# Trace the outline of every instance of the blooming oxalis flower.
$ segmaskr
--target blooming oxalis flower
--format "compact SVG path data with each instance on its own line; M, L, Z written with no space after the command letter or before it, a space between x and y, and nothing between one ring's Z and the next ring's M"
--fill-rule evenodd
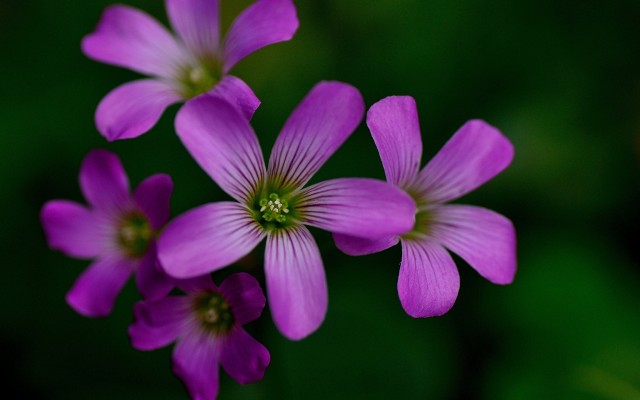
M219 0L166 0L166 8L170 22L178 37L174 36L152 17L142 11L123 5L114 5L106 9L95 31L82 40L82 50L89 57L95 60L131 69L154 77L123 84L112 91L99 103L95 118L98 130L109 140L123 139L137 137L152 128L169 105L193 98L203 93L211 93L221 96L240 108L249 119L259 104L259 100L243 81L227 74L237 62L259 49L273 43L289 40L297 30L298 24L295 7L291 0L258 0L239 15L229 29L223 42L220 41L219 16Z
M244 272L230 275L217 289L209 275L196 278L176 281L177 286L185 292L188 296L169 296L159 300L139 301L134 308L135 322L128 328L133 347L142 350L151 350L166 346L173 341L177 342L173 355L173 371L184 383L193 400L213 400L218 393L218 363L237 381L243 384L261 380L270 361L269 351L244 331L241 326L258 318L265 304L265 298L256 279Z
M507 218L487 209L464 205L445 205L444 203L466 194L492 178L509 165L513 157L513 146L497 129L479 120L472 120L463 125L427 165L419 172L422 144L415 101L411 97L393 96L382 100L372 106L367 115L367 123L379 152L388 182L403 189L414 198L418 207L414 229L400 236L396 235L376 241L365 240L334 233L335 245L349 255L360 255L378 252L402 242L402 259L397 287L400 300L407 313L415 317L427 317L444 314L453 306L459 290L459 275L453 260L444 247L458 254L485 278L494 283L505 284L512 282L516 270L515 235L513 226Z
M224 100L211 96L202 96L188 103L180 110L176 119L176 130L183 143L194 158L219 186L237 201L206 204L179 216L168 225L158 240L158 249L160 261L166 272L178 278L194 277L229 265L248 253L266 236L265 275L271 313L278 328L287 338L300 339L314 331L322 323L327 307L327 294L325 274L318 248L305 224L354 236L374 239L406 232L414 226L415 202L406 193L384 182L372 179L343 178L331 180L304 187L312 176L358 126L364 112L364 104L359 92L351 86L336 82L321 82L315 86L290 116L276 140L267 170L257 138L248 121Z
M79 277L66 297L68 304L78 312L86 316L94 317L107 316L111 311L118 293L135 270L137 287L145 298L159 298L165 296L173 286L169 277L158 267L155 242L156 233L166 222L170 216L169 201L173 186L170 177L164 174L156 174L143 181L130 196L128 178L118 157L114 154L104 150L93 150L85 158L82 164L79 177L81 189L90 207L66 200L53 200L46 203L41 211L41 220L49 245L71 257L80 258L96 258L90 267Z

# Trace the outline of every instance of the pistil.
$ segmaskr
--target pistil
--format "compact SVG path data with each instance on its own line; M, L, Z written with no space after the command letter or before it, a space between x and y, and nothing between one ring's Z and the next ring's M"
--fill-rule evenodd
M118 231L117 241L126 254L133 258L140 258L145 255L146 252L154 233L146 217L139 213L133 213L124 217Z
M210 90L219 82L220 78L219 68L216 67L215 62L208 63L203 63L185 68L180 81L182 85L182 93L185 98L192 98Z
M268 222L275 221L283 224L286 220L286 214L290 213L288 202L285 200L280 198L278 194L272 193L267 197L269 198L264 198L259 201L260 211L264 220Z
M204 328L219 334L229 331L233 325L234 321L233 315L229 305L221 294L216 292L204 294L203 296L199 297L195 305L197 313Z

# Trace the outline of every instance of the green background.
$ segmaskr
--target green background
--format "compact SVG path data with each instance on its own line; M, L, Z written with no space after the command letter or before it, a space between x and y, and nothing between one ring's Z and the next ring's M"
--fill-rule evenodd
M323 254L328 280L330 309L320 330L301 342L289 342L277 332L268 313L246 328L271 350L271 363L262 382L242 387L222 372L220 399L640 399L640 247L636 238L639 224L640 96L640 1L632 0L595 1L379 0L297 0L300 28L292 41L268 47L242 61L231 73L245 80L263 102L252 123L265 150L269 150L289 113L318 80L341 80L359 88L368 106L388 95L411 95L417 100L423 136L424 164L467 119L482 118L499 128L515 144L516 156L511 166L497 178L457 202L489 207L511 218L518 232L518 273L512 286L493 286L458 258L462 289L454 307L446 316L414 320L404 313L397 298L396 284L400 255L399 247L371 256L353 258L336 251L329 233L312 230ZM46 200L61 198L83 202L77 181L78 165L90 149L100 147L119 153L133 185L155 172L169 173L176 183L171 208L175 216L197 205L228 198L188 156L171 127L178 106L171 107L151 133L134 140L109 143L97 133L92 118L97 104L109 90L140 75L89 60L80 52L80 39L94 28L109 0L1 1L0 6L1 87L0 91L2 250L0 302L0 354L5 369L3 391L16 390L18 399L188 399L181 382L170 374L170 348L140 353L129 346L126 331L137 294L131 281L118 299L113 314L105 319L84 319L65 305L64 294L87 264L48 249L37 216ZM349 176L384 177L380 161L364 122L313 180ZM129 0L125 3L144 9L166 23L163 3L158 0ZM221 1L226 26L249 1ZM224 273L243 268L236 265L213 277L219 282Z

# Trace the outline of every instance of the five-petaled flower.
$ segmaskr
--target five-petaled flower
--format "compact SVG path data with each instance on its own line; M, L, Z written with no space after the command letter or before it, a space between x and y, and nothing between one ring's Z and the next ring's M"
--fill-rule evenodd
M82 42L82 50L89 57L95 60L131 69L153 77L124 84L111 91L99 104L95 118L98 130L109 140L123 139L137 137L152 128L169 105L193 98L203 93L211 93L222 97L238 107L246 117L250 118L260 103L250 88L242 80L227 74L233 66L248 55L265 46L290 39L298 28L298 22L295 7L292 0L258 0L239 15L229 29L224 40L220 41L219 12L219 0L166 0L166 7L169 19L178 37L168 32L160 23L144 12L124 5L114 5L106 8L95 31L85 37Z
M49 245L71 257L95 259L91 266L79 277L66 297L68 304L78 312L86 316L95 317L107 316L111 311L117 295L134 271L137 285L144 298L159 298L165 296L173 286L172 281L157 265L155 238L159 229L166 223L170 215L169 202L173 186L170 177L164 174L156 174L143 181L130 196L128 178L118 157L114 154L104 150L93 150L85 157L80 170L80 185L89 207L67 200L52 200L46 203L41 211L41 220Z
M217 288L208 275L186 280L176 280L176 285L185 292L187 296L170 296L157 300L139 301L134 308L134 322L128 330L133 347L142 350L153 350L177 341L173 354L173 371L184 383L193 400L212 400L217 396L219 384L218 364L221 364L225 371L237 381L243 384L261 380L270 361L269 351L245 331L242 326L258 318L265 304L265 298L256 279L245 273L238 273L230 276Z
M372 239L405 233L413 227L416 210L415 202L403 191L384 182L372 179L347 178L330 180L304 187L313 175L357 127L365 111L361 94L354 87L338 82L322 82L316 85L290 116L276 140L267 169L257 138L248 121L224 100L211 96L202 96L188 103L180 110L176 120L177 133L192 156L217 184L237 201L205 204L178 217L169 224L158 240L159 259L166 272L177 278L186 278L208 273L231 264L248 253L266 237L265 272L268 298L273 318L280 331L288 338L300 339L314 331L323 321L327 307L327 291L324 270L318 247L305 224L335 232Z
M403 189L414 198L418 207L415 226L410 232L376 241L371 241L334 233L335 244L348 255L362 255L381 251L402 242L402 258L398 282L398 295L407 313L415 317L427 317L444 314L453 306L459 290L459 275L453 260L444 248L447 248L460 256L485 278L496 284L512 283L516 269L515 233L512 223L505 217L487 209L473 206L443 204L473 190L492 178L509 165L513 157L513 146L497 129L479 120L472 120L463 125L427 165L419 172L422 144L415 101L410 97L392 96L382 100L372 106L367 115L367 123L379 152L388 182Z

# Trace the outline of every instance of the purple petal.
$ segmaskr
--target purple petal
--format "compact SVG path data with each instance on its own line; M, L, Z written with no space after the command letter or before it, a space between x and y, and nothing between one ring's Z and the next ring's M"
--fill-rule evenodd
M219 4L218 0L166 0L166 7L169 19L173 28L179 35L187 47L197 58L216 59L219 42Z
M399 235L407 232L414 227L416 206L411 197L399 188L378 180L363 178L343 178L326 181L311 186L301 191L299 203L295 203L295 211L300 214L304 223L324 229L332 232L372 239L382 239L391 235Z
M490 210L478 207L457 205L438 206L434 211L434 220L430 233L438 242L460 256L485 278L496 284L507 284L513 281L516 270L516 241L514 227L510 220L503 216Z
M264 346L242 329L234 329L225 340L224 347L222 348L220 361L225 371L239 383L244 384L260 381L263 377L266 369L270 361L270 356L269 352Z
M190 294L200 294L204 292L218 292L218 287L214 283L209 273L192 278L182 279L174 279L174 282L177 287L184 292Z
M422 143L418 117L415 100L408 96L391 96L377 102L369 110L367 114L367 123L380 155L387 179L389 183L405 188L414 180L418 173L422 151Z
M157 259L156 246L152 243L146 254L141 260L135 272L136 285L144 299L158 299L167 295L174 286L173 281L160 267Z
M274 186L285 189L293 190L305 184L313 175L352 133L361 121L364 110L363 100L358 90L351 86L340 82L322 82L317 84L295 109L284 126L277 139L272 151L269 164L269 178Z
M398 235L390 236L377 240L373 240L352 236L334 233L333 236L336 246L347 255L356 256L371 254L383 251L397 244L400 239Z
M188 55L169 32L153 18L147 14L134 8L122 5L114 5L106 8L95 31L83 38L82 43L82 50L88 57L98 61L131 69L145 74L158 76L172 79L188 61Z
M89 317L102 317L110 314L114 305L116 297L127 281L133 271L135 261L114 256L110 256L95 261L82 273L66 296L66 300L69 305L80 314Z
M170 84L152 79L146 79L126 83L114 89L104 97L98 106L95 116L95 122L98 130L109 141L134 138L146 133L156 124L167 107L183 99Z
M217 96L236 106L239 111L247 120L251 119L254 113L260 104L260 100L256 96L249 86L243 81L235 76L227 75L216 85L214 87L208 94L213 96Z
M237 200L241 202L246 202L257 193L264 179L265 171L264 161L258 141L246 118L241 115L235 107L218 97L205 95L196 98L186 103L178 113L175 124L178 135L187 149L198 163L220 187Z
M93 258L99 255L105 247L108 240L108 227L102 227L96 215L82 205L67 200L54 200L48 202L43 206L40 216L47 240L50 247L58 250L71 257L80 258Z
M265 275L270 308L276 325L282 334L289 339L296 340L302 339L316 330L321 324L324 319L327 308L327 291L325 274L320 254L317 246L307 227L299 226L286 231L275 231L268 236L265 255Z
M224 44L223 68L226 74L236 63L250 54L268 45L291 39L299 26L295 6L291 0L258 0L241 13L235 20L227 33Z
M96 149L89 152L83 161L80 171L79 179L81 188L86 199L95 209L109 213L114 213L126 206L129 201L129 183L128 178L120 160L117 155L108 151L99 149Z
M459 197L477 188L495 176L510 164L514 154L513 144L495 128L480 120L471 120L461 127L420 173L414 188L422 198L432 203L445 202Z
M190 278L205 274L229 265L249 253L263 238L265 234L261 227L251 216L249 211L242 205L232 202L218 202L204 205L191 210L175 219L165 228L158 241L158 248L160 263L168 274L177 278Z
M402 259L397 287L400 300L403 307L408 314L417 318L421 318L441 315L445 313L453 306L459 290L459 275L455 263L445 249L427 239L419 241L402 240Z
M173 353L173 371L183 382L191 398L195 400L206 400L215 399L217 395L219 387L219 378L218 365L221 349L221 342L218 338L199 332L192 332L191 334L181 338L178 342Z
M186 329L191 313L191 300L186 296L172 296L154 301L149 300L137 302L134 307L134 323L129 327L128 331L131 341L132 346L139 350L151 350L163 347L171 343Z
M227 278L220 286L220 291L233 311L234 320L237 325L241 326L258 318L264 308L266 300L258 281L252 276L246 273L236 273Z
M157 174L149 177L139 184L135 190L134 197L136 203L149 220L151 225L154 230L158 230L168 221L170 214L170 199L173 188L173 184L170 176L163 174Z

